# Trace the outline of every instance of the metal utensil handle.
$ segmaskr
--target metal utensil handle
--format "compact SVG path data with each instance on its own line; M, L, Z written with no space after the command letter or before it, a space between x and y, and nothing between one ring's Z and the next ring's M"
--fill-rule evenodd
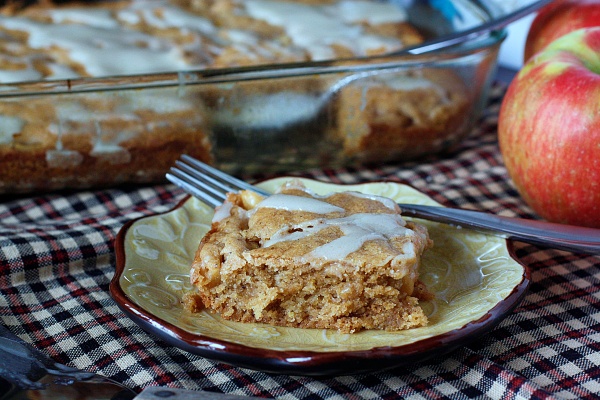
M37 349L14 334L4 326L0 325L0 376L21 388L39 389L44 386L35 381L48 374L68 378L71 380L89 380L95 377L94 373L83 371L57 363Z
M0 325L0 376L20 388L25 389L38 389L43 386L36 381L45 376L47 367L51 365L51 360L47 359L38 351L8 330L5 326Z
M600 229L581 227L520 218L506 217L470 210L409 204L400 204L404 215L419 218L440 222L463 228L468 228L506 238L537 245L579 253L600 255Z

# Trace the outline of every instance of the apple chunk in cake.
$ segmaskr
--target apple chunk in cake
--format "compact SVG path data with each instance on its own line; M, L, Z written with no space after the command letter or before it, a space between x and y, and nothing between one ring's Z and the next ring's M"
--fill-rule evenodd
M368 329L395 331L427 325L427 318L417 300L429 295L417 279L422 252L432 244L425 227L404 220L396 203L387 198L347 191L320 196L307 189L299 182L292 181L282 186L277 193L265 199L251 192L230 193L224 203L216 210L211 229L202 239L191 268L191 279L198 292L187 297L187 306L194 311L203 308L217 312L225 319L244 322L259 322L288 327L334 329L347 333Z

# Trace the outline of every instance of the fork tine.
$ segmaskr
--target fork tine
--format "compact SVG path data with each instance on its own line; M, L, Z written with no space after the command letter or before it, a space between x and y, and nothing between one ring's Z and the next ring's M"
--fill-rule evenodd
M214 208L221 204L225 197L224 193L219 191L215 192L215 190L209 186L205 186L203 182L196 178L179 169L172 167L169 173L165 174L167 179L188 193L201 200Z
M199 182L204 183L203 188L206 184L208 189L217 190L217 193L223 193L232 192L238 190L238 189L232 186L217 180L200 170L182 162L183 161L176 161L175 165Z
M227 174L196 159L186 155L182 155L180 159L175 162L175 164L166 175L167 179L184 190L188 193L200 199L214 208L220 205L225 200L227 192L233 192L241 190L251 190L264 195L269 193L265 191Z
M263 195L268 195L270 194L266 191L234 177L194 158L187 155L182 155L181 160L193 167L196 170L205 178L211 177L211 181L216 183L217 181L226 183L229 191L251 190Z

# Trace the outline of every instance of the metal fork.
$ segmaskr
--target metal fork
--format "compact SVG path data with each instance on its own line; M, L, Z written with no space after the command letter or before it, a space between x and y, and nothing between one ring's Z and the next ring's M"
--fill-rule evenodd
M499 216L484 212L454 208L399 203L400 208L405 216L449 224L456 227L471 229L504 238L542 246L574 252L596 255L600 254L600 229L589 228L528 219ZM182 155L166 175L167 179L188 193L213 207L220 205L225 199L227 192L235 192L241 190L251 190L268 197L269 192L238 179L187 155Z

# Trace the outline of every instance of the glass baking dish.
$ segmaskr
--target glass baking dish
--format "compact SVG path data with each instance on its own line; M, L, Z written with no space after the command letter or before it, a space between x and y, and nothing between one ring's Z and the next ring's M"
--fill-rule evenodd
M290 172L317 167L338 167L374 163L398 163L447 152L457 145L470 131L484 105L495 70L497 53L506 33L499 31L477 37L468 43L424 54L410 54L406 50L367 56L222 68L193 68L159 72L145 71L120 75L10 82L0 85L0 193L26 192L110 186L133 183L162 182L168 169L181 154L188 154L213 164L231 173L242 174ZM470 1L455 0L451 10L434 8L424 1L395 1L406 10L408 21L422 32L427 41L445 33L466 29L492 18L489 10Z

